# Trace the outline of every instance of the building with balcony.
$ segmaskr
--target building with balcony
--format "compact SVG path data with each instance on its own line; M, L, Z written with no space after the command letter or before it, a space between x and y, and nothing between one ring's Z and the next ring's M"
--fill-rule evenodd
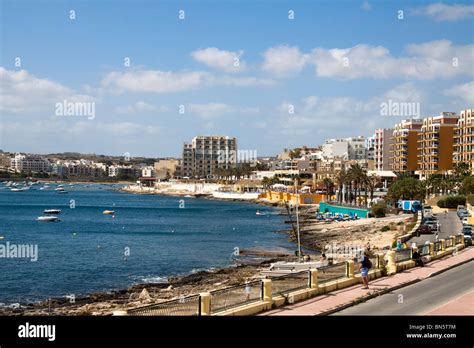
M442 112L440 115L431 117L424 118L423 123L418 134L418 169L421 180L433 174L444 174L453 169L454 135L459 116L452 112Z
M211 178L219 174L221 169L229 169L235 167L237 162L237 141L235 137L221 136L196 136L190 144L185 143L183 147L183 157L181 169L181 176L190 178L194 177L205 178Z
M17 153L11 160L11 166L16 172L31 173L46 173L51 171L51 163L46 159L40 156L34 155L26 155Z
M474 109L461 110L458 120L457 124L455 128L454 141L454 154L453 159L455 164L463 163L467 163L471 169L471 173L474 174Z
M418 168L418 133L424 121L420 119L409 119L407 120L403 120L399 123L395 125L392 134L390 148L390 166L392 171L397 172L415 172Z

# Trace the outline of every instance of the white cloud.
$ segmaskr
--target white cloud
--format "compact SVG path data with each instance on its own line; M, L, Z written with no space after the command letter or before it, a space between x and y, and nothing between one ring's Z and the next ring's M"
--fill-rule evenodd
M276 81L267 78L247 77L220 76L219 77L213 76L208 76L207 82L210 86L217 85L238 87L255 86L271 86L276 84Z
M333 49L315 48L312 53L312 62L316 67L316 76L329 77L335 77L347 79L366 78L382 79L395 78L411 78L425 80L440 78L448 78L460 75L474 75L474 45L457 46L446 40L440 40L425 43L408 45L406 49L407 55L399 57L392 56L387 48L380 46L358 45L351 48L341 49L337 48Z
M234 110L232 106L222 103L208 103L206 104L190 104L186 107L186 111L204 119L209 119L218 117L230 112Z
M38 78L31 74L25 70L14 71L5 69L4 67L0 67L0 112L7 114L17 114L29 111L38 111L44 109L49 109L53 113L55 104L64 100L71 102L90 102L95 99L91 96L79 94L71 89L51 80Z
M448 89L444 90L444 95L459 98L465 102L470 104L474 104L474 81L454 86Z
M115 108L115 112L119 113L120 114L130 114L147 113L154 112L156 113L169 111L169 109L165 106L155 106L142 101L139 101L131 105L119 106Z
M299 48L283 45L281 46L273 47L267 50L263 53L264 61L262 65L262 69L267 72L274 74L277 76L287 76L301 72L308 60L308 55L301 52Z
M370 4L367 0L365 0L361 6L361 10L362 9L365 11L370 11L372 8Z
M245 62L241 60L240 56L244 55L242 50L236 52L223 50L213 47L203 49L194 51L190 55L197 61L203 63L210 67L227 72L241 72L245 70L247 66Z
M438 22L447 21L455 21L470 18L474 16L474 5L454 4L450 5L441 3L434 3L426 6L420 7L412 10L411 13L415 15L428 17Z
M190 72L179 72L152 70L133 70L124 72L109 72L104 78L101 83L102 87L117 93L123 93L124 91L162 93L184 91L196 88L202 84L207 74L203 72L196 71Z

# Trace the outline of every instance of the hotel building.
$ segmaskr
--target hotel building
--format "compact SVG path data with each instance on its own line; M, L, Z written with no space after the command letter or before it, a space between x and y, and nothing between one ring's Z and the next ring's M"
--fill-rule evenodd
M457 124L455 128L454 143L454 163L457 164L463 162L469 164L471 169L471 173L474 174L474 109L467 109L461 111Z
M418 164L418 133L422 126L424 120L418 119L410 119L408 120L403 120L399 123L395 125L391 138L392 142L390 145L390 167L393 172L413 172L417 170Z
M391 169L390 164L390 147L392 143L392 138L394 129L390 128L388 129L376 129L373 137L374 139L374 169L378 171L387 171Z
M438 116L428 117L423 120L423 124L418 135L418 167L420 178L424 179L428 177L432 174L444 174L453 169L454 134L459 115L453 112L443 112Z
M234 167L237 161L237 139L226 136L196 136L190 144L185 143L183 147L183 160L180 174L184 177L192 177L209 178L215 175L217 169L228 169Z

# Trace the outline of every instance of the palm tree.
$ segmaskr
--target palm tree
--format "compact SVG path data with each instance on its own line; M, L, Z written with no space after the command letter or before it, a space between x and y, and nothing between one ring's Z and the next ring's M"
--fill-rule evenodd
M342 203L343 201L343 193L344 185L346 184L347 180L347 175L345 170L343 168L342 170L338 172L336 176L336 180L338 188L337 202Z
M361 189L366 181L367 175L366 170L363 168L358 164L354 164L349 168L348 173L349 175L354 184L354 197L356 205L360 202L361 190Z
M327 201L329 201L332 194L332 192L334 185L333 181L329 178L325 178L323 181L323 185L325 186L326 192L326 197Z

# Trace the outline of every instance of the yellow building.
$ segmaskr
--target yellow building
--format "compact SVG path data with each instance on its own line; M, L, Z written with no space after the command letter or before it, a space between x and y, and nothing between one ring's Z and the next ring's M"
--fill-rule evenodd
M474 174L474 109L467 109L461 111L455 130L454 141L454 163L460 163L464 162L469 164L471 168L471 173Z
M459 116L452 112L443 112L438 116L428 117L424 119L420 130L418 134L418 167L420 178L426 178L433 174L444 174L453 169L454 133Z
M418 133L422 126L424 120L418 119L411 119L407 120L404 120L394 126L393 135L391 139L390 150L390 166L392 171L397 172L401 172L414 171L418 169Z

